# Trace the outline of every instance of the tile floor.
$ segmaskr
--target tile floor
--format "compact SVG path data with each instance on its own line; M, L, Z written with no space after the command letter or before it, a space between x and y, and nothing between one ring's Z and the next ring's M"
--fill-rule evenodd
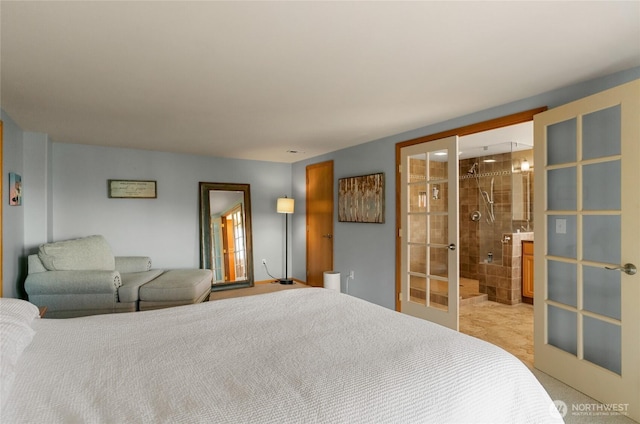
M459 312L460 332L479 338L501 347L520 359L529 367L533 367L533 306L528 304L507 305L490 301L461 305Z

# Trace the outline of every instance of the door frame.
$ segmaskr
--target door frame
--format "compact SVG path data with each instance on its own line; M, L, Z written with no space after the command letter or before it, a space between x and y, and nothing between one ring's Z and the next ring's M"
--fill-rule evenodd
M395 269L395 311L401 311L400 293L402 288L401 279L401 212L400 208L401 204L401 149L405 147L441 139L457 135L460 137L486 131L531 121L535 115L549 109L545 106L528 110L505 116L448 130L433 134L397 143L395 147L396 165L396 188L395 192L396 220L396 237L395 244L396 248Z

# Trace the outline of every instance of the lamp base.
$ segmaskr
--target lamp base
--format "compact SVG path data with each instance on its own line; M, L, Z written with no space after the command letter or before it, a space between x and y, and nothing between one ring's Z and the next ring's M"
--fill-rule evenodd
M280 284L288 284L286 285L294 284L294 281L292 279L288 279L286 277L285 279L281 279L279 280Z

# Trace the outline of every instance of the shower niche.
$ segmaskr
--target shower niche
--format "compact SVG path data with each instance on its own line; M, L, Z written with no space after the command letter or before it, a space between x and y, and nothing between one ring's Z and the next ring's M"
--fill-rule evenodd
M521 303L521 240L533 240L533 151L531 146L524 146L509 142L479 149L478 154L459 160L460 234L460 277L478 280L480 293L487 294L489 300L507 304Z

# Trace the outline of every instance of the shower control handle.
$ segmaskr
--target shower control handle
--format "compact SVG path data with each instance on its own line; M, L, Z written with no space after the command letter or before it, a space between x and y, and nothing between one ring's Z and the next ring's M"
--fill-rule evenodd
M448 245L448 249L452 251L455 251L456 249L456 245L454 243L450 243L452 244Z
M628 263L623 266L615 267L609 267L605 266L605 269L610 270L618 270L624 272L629 275L633 275L636 274L637 270L636 266L634 264Z

